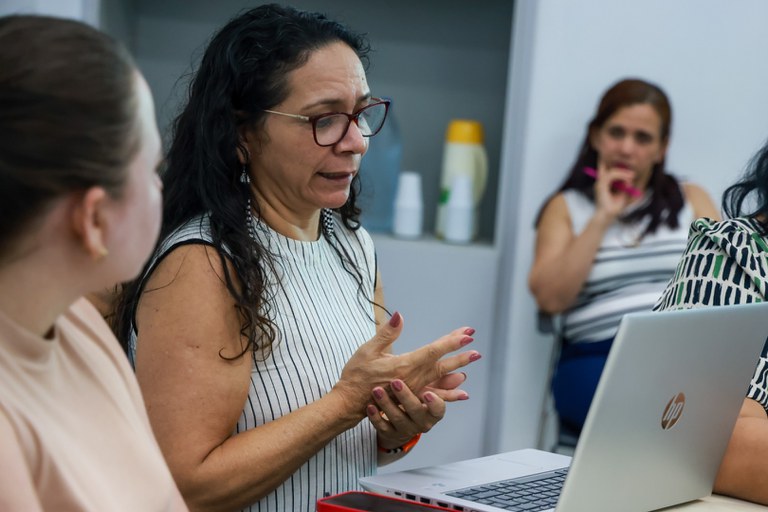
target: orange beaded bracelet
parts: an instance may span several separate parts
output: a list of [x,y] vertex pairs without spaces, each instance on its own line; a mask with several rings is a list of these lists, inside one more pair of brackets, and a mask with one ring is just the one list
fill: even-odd
[[390,454],[402,453],[406,454],[417,444],[421,436],[421,433],[417,434],[402,446],[390,449],[383,448],[379,445],[378,449],[380,452]]

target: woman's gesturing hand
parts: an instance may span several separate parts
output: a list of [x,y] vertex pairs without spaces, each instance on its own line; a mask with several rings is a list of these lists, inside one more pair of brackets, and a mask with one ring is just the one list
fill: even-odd
[[[380,387],[388,394],[391,382],[398,381],[413,394],[410,390],[419,390],[419,393],[428,393],[442,403],[444,399],[450,401],[467,397],[465,392],[455,389],[463,380],[463,373],[450,375],[455,371],[480,358],[480,353],[472,350],[453,355],[448,355],[472,342],[473,329],[466,327],[459,328],[444,336],[411,352],[398,355],[390,354],[391,347],[402,331],[402,318],[399,313],[395,313],[387,324],[380,327],[376,335],[357,350],[344,367],[339,382],[334,386],[334,390],[344,394],[352,409],[366,415],[366,406],[371,402],[371,390]],[[436,403],[436,408],[445,406]]]
[[376,405],[370,403],[365,410],[371,422],[377,430],[379,447],[385,449],[392,449],[402,446],[415,436],[428,431],[445,416],[446,404],[436,393],[429,391],[424,392],[421,400],[408,388],[402,380],[396,379],[391,382],[391,397],[383,387],[375,387],[372,392]]

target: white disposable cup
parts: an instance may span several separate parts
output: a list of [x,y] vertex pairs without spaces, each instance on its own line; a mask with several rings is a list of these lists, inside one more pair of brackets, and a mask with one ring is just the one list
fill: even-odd
[[412,171],[402,171],[399,177],[397,193],[395,199],[394,211],[393,233],[397,236],[405,238],[417,238],[422,235],[423,215],[422,183],[420,174]]

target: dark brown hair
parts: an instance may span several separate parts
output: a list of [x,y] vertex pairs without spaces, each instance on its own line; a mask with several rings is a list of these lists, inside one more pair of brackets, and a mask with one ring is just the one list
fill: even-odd
[[[648,104],[654,108],[661,120],[660,135],[662,143],[667,143],[671,132],[672,114],[670,102],[666,94],[658,85],[639,79],[624,79],[614,84],[605,92],[600,101],[595,115],[589,123],[576,159],[562,185],[544,203],[544,207],[557,194],[569,189],[576,189],[594,202],[594,179],[582,172],[585,167],[597,168],[597,151],[592,147],[590,135],[601,128],[619,109],[637,104]],[[620,219],[624,222],[634,222],[650,214],[651,221],[643,234],[653,233],[662,222],[672,228],[678,227],[678,214],[683,206],[683,195],[677,180],[665,171],[665,158],[653,166],[651,178],[648,185],[651,190],[651,200],[647,205]],[[543,207],[535,219],[538,226]]]
[[69,192],[102,185],[112,196],[119,196],[126,178],[126,167],[138,149],[138,139],[135,85],[135,65],[126,50],[112,38],[81,22],[40,16],[9,16],[0,18],[0,162],[0,257],[7,256],[17,237],[34,222],[53,200]]
[[[306,63],[314,51],[340,41],[350,47],[365,64],[369,47],[366,38],[320,13],[299,10],[286,6],[268,3],[244,12],[232,19],[213,36],[189,85],[187,101],[175,122],[165,170],[162,174],[164,190],[161,241],[180,226],[203,214],[210,214],[211,236],[223,268],[224,280],[241,316],[241,333],[246,342],[238,357],[251,353],[255,360],[267,357],[277,336],[275,325],[270,318],[271,306],[267,296],[266,269],[275,265],[274,256],[249,236],[247,216],[250,199],[258,217],[260,210],[249,186],[244,186],[240,180],[243,170],[236,151],[240,144],[239,128],[243,126],[260,127],[266,110],[272,108],[289,96],[288,74]],[[144,283],[141,278],[124,285],[118,300],[113,327],[126,352],[130,354],[130,342],[135,313]],[[349,200],[336,210],[345,226],[352,230],[358,229],[360,211],[356,203],[360,177],[356,175],[352,182]],[[323,230],[323,235],[337,252],[346,270],[361,284],[362,278],[355,262],[333,235]],[[142,275],[149,271],[151,260]]]

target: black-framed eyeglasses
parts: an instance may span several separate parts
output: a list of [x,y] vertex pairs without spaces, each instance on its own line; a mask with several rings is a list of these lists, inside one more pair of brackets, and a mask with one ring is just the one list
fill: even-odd
[[264,109],[264,112],[295,118],[312,124],[314,140],[321,147],[333,146],[342,140],[348,131],[350,123],[354,121],[363,137],[372,137],[380,131],[385,121],[391,101],[386,99],[373,98],[374,102],[363,107],[351,114],[340,112],[330,112],[312,116],[287,113]]

